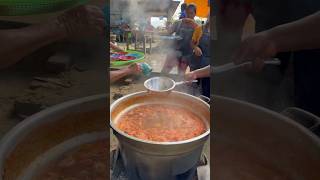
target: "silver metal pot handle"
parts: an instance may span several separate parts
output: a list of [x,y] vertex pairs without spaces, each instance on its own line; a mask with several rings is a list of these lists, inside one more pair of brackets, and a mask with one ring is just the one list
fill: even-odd
[[209,104],[210,104],[211,99],[203,95],[200,95],[199,98]]
[[299,108],[293,107],[289,107],[282,112],[282,114],[288,117],[301,125],[305,127],[311,131],[319,137],[320,137],[320,117],[317,116],[311,113],[306,111]]

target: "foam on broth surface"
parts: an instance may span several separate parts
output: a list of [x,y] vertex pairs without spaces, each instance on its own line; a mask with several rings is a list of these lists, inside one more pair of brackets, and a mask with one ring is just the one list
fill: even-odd
[[186,140],[196,137],[204,133],[207,129],[206,125],[202,119],[194,113],[186,109],[179,106],[168,104],[140,104],[142,105],[135,106],[127,110],[118,116],[115,122],[117,127],[122,131],[129,135],[140,139],[153,141],[160,142],[172,142]]

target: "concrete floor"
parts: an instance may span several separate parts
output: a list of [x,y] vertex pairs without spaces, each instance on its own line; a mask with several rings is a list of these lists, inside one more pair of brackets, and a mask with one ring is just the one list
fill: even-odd
[[[21,101],[30,103],[41,104],[48,107],[71,100],[92,95],[105,93],[106,87],[106,75],[105,62],[100,60],[106,58],[99,56],[98,48],[94,47],[93,49],[96,49],[95,53],[85,55],[81,54],[76,50],[71,51],[67,54],[73,56],[73,60],[76,65],[82,64],[86,69],[85,71],[79,71],[72,67],[70,71],[68,71],[61,73],[49,73],[45,71],[41,62],[48,60],[44,50],[37,52],[29,57],[27,57],[20,63],[10,69],[6,70],[0,71],[0,138],[1,138],[16,125],[24,119],[16,116],[14,113],[14,105],[16,101]],[[68,88],[57,86],[31,88],[34,77],[51,78],[57,79],[57,80],[70,83],[72,85]],[[74,49],[78,49],[77,43],[72,45]],[[86,50],[90,51],[92,50],[88,49]],[[45,55],[41,55],[43,52]]]

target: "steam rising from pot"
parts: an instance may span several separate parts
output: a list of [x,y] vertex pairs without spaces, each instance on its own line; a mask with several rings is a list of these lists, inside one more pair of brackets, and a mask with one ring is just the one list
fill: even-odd
[[[172,0],[111,0],[111,4],[115,4],[118,3],[119,8],[118,12],[123,20],[127,21],[132,29],[135,29],[135,25],[146,24],[150,19],[148,18],[162,16],[168,12],[172,5],[173,5]],[[154,61],[149,65],[154,66],[162,65],[162,63],[158,64],[161,60],[163,63],[166,59],[167,54],[171,51],[175,50],[176,47],[174,41],[165,40],[160,42],[157,47],[153,47],[153,52],[157,52],[160,56],[157,58],[160,58],[158,62]],[[195,85],[185,85],[176,88],[175,90],[181,91],[196,95],[199,95],[199,88]],[[142,78],[142,79],[137,81],[140,81],[135,83],[143,84],[146,78]],[[184,79],[184,77],[173,78],[176,81],[180,81]],[[167,74],[163,73],[161,74],[157,74],[157,76],[164,76],[171,77]],[[155,40],[158,35],[155,30],[154,34]]]

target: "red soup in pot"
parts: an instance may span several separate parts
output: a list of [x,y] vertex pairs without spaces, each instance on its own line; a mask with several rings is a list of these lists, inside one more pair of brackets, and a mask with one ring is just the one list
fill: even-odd
[[135,137],[140,139],[161,142],[169,142],[180,141],[190,139],[200,135],[204,133],[207,129],[206,125],[202,119],[194,113],[184,108],[177,106],[166,104],[144,104],[146,105],[141,105],[131,108],[118,117],[116,123],[117,127],[121,130],[127,134]]

